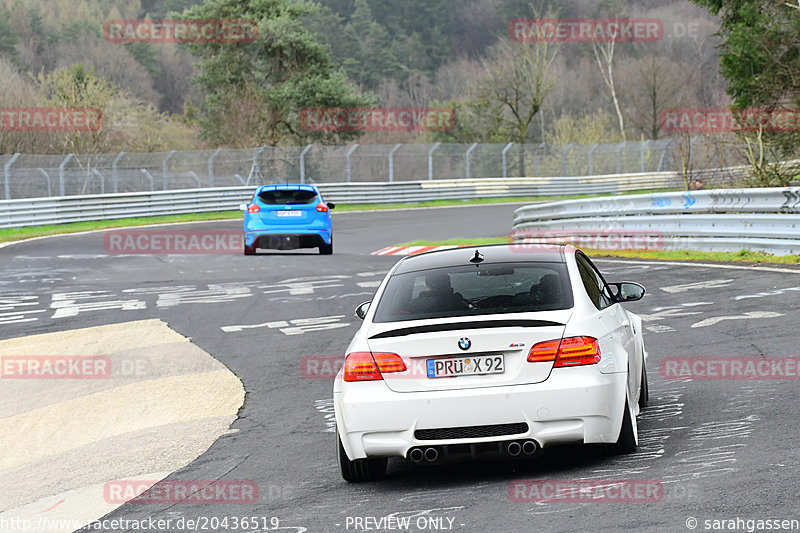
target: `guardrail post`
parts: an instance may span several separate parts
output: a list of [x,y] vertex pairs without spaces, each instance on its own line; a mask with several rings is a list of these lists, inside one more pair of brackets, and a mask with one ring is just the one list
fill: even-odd
[[168,161],[173,157],[177,150],[171,150],[168,154],[164,160],[162,166],[162,172],[163,190],[168,190],[167,166]]
[[[534,173],[536,176],[540,176],[539,167],[539,150],[545,147],[547,143],[541,142],[537,147],[534,153]],[[525,173],[525,169],[523,167],[523,174]],[[524,151],[524,144],[523,149]]]
[[71,153],[63,160],[59,167],[59,178],[60,182],[59,186],[60,196],[63,197],[65,196],[65,170],[66,166],[69,162],[75,155]]
[[509,142],[503,150],[502,153],[502,177],[507,179],[507,154],[510,149],[513,145],[513,142]]
[[118,193],[118,164],[121,159],[127,152],[120,152],[112,164],[113,193]]
[[589,151],[588,156],[588,172],[589,176],[593,176],[593,153],[599,145],[599,143],[595,143]]
[[5,199],[10,199],[10,169],[13,164],[21,155],[20,153],[15,153],[13,157],[5,164],[4,169],[4,183]]
[[392,149],[389,154],[389,183],[393,182],[394,174],[394,154],[403,144],[396,144]]
[[428,180],[431,181],[433,180],[433,153],[441,144],[440,142],[436,142],[428,152]]
[[645,171],[645,152],[646,148],[650,142],[650,140],[646,140],[640,144],[640,148],[641,164],[640,166],[641,170],[640,170],[643,174]]
[[350,148],[346,154],[346,179],[347,183],[351,183],[351,156],[354,151],[361,145],[355,144]]
[[50,177],[47,173],[43,168],[38,168],[39,171],[43,174],[47,181],[47,196],[50,197],[52,193],[51,192],[51,181]]
[[314,144],[309,144],[304,148],[299,157],[300,163],[300,180],[301,184],[305,184],[305,155],[310,151]]
[[563,167],[562,175],[567,178],[568,171],[568,167],[567,156],[569,152],[574,145],[574,143],[569,143],[565,148],[563,154]]
[[619,146],[616,151],[617,161],[617,169],[616,173],[621,175],[621,152],[624,147],[625,147],[627,141],[623,141]]
[[93,168],[92,171],[93,174],[100,179],[100,194],[105,194],[104,179],[103,175],[95,168]]
[[475,143],[469,147],[467,150],[465,155],[466,159],[466,178],[470,178],[471,176],[470,154],[473,151],[477,148],[478,144],[479,143]]
[[141,172],[149,179],[150,183],[150,192],[154,191],[154,179],[153,177],[147,169],[140,169],[140,173]]
[[221,152],[223,148],[219,148],[209,157],[208,165],[209,187],[214,187],[214,169],[213,164],[214,160]]

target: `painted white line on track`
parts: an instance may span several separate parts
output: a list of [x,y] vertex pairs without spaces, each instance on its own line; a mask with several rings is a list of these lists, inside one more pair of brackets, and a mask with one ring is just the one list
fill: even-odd
[[718,280],[713,280],[690,283],[665,287],[661,287],[661,290],[670,294],[685,292],[697,289],[709,289],[725,287],[731,284],[735,280],[731,279],[716,279]]
[[760,319],[775,318],[785,316],[783,313],[764,311],[745,312],[744,315],[711,317],[691,325],[691,328],[698,328],[711,326],[723,321],[734,320]]

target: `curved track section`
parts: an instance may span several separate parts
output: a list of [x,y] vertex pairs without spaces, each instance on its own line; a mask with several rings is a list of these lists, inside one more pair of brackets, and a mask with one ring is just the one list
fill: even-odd
[[[797,356],[795,338],[800,268],[597,260],[609,281],[636,280],[649,287],[649,296],[629,308],[643,316],[649,353],[650,405],[639,420],[640,448],[635,454],[618,458],[584,447],[552,448],[539,461],[483,463],[427,468],[392,460],[386,481],[354,486],[342,481],[335,465],[331,384],[325,368],[302,366],[305,357],[341,356],[358,324],[351,310],[370,297],[381,278],[397,259],[369,253],[407,240],[507,234],[515,205],[336,215],[334,222],[337,249],[332,257],[300,252],[262,253],[255,257],[235,255],[109,255],[99,233],[19,244],[0,250],[3,338],[157,318],[223,363],[240,378],[248,395],[231,432],[220,437],[201,457],[167,478],[175,481],[218,480],[250,482],[258,486],[257,502],[244,504],[218,497],[214,501],[126,503],[105,518],[133,521],[162,518],[163,529],[149,523],[150,531],[226,530],[249,531],[566,531],[585,530],[686,531],[687,519],[697,519],[702,530],[705,520],[798,518],[793,490],[799,465],[792,447],[798,436],[796,381],[779,379],[691,381],[669,379],[658,370],[662,359],[676,356]],[[602,499],[535,501],[530,491],[515,494],[518,480],[587,482],[597,491],[635,481],[651,482],[662,488],[656,499],[626,501]],[[238,222],[192,225],[205,230],[236,230]],[[136,530],[129,521],[103,530]]]

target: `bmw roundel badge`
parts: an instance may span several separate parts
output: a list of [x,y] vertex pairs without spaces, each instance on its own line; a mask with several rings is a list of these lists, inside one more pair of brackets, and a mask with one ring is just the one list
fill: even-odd
[[458,343],[458,347],[462,350],[469,350],[471,346],[471,341],[470,339],[466,337],[462,337],[459,341]]

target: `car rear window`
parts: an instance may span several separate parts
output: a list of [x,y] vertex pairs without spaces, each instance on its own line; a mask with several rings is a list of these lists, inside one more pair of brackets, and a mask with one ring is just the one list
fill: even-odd
[[566,267],[564,263],[509,263],[460,266],[403,273],[393,276],[389,281],[376,309],[374,322],[392,322],[423,319],[556,310],[572,308],[573,299]]
[[271,205],[288,204],[309,204],[315,201],[317,196],[316,192],[305,190],[290,189],[288,190],[269,190],[261,192],[258,196],[263,203]]

